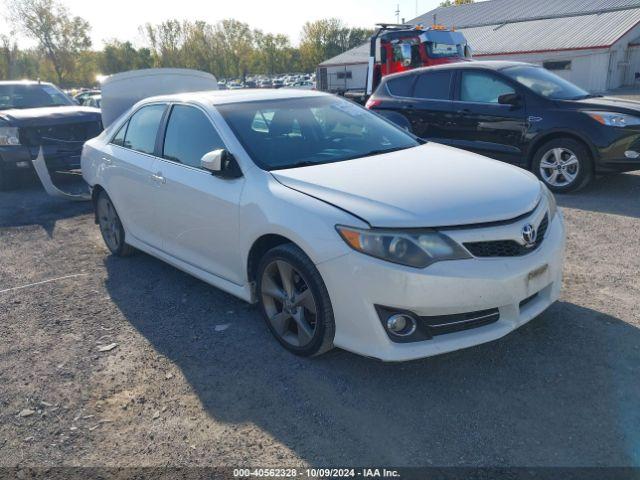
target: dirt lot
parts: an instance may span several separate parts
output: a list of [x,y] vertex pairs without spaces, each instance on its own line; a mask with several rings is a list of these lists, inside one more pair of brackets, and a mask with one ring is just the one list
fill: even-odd
[[[109,256],[93,221],[89,205],[50,199],[36,186],[0,195],[0,465],[162,466],[166,465],[263,466],[325,465],[606,466],[640,465],[640,174],[606,177],[580,194],[560,198],[568,227],[568,256],[562,300],[543,315],[500,341],[447,355],[393,366],[337,350],[310,361],[289,355],[271,337],[255,309],[142,253],[124,260]],[[98,347],[117,343],[117,347],[102,353]]]

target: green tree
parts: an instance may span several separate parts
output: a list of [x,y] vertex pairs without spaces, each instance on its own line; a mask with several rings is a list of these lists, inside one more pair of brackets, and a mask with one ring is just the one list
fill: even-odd
[[151,56],[151,51],[147,48],[136,49],[130,42],[121,42],[117,40],[112,40],[105,43],[103,50],[99,53],[97,63],[101,74],[111,74],[131,70],[149,68],[153,67],[153,60]]
[[58,83],[63,85],[68,74],[76,69],[80,54],[90,48],[91,42],[89,35],[90,27],[87,21],[77,16],[72,16],[65,6],[55,0],[8,0],[8,4],[12,23],[30,37],[37,41],[40,49],[51,64]]
[[302,68],[308,71],[314,70],[318,64],[325,60],[364,43],[374,32],[371,30],[359,28],[351,29],[346,26],[340,19],[334,18],[330,18],[307,23],[303,26],[301,42],[300,43],[300,53]]
[[180,21],[173,19],[161,23],[157,25],[153,25],[148,23],[140,29],[145,35],[151,47],[152,55],[154,59],[154,66],[159,67],[184,67],[180,53],[184,40],[184,30],[183,25]]
[[0,79],[13,79],[15,74],[16,64],[18,57],[19,51],[17,43],[12,39],[13,35],[0,34]]

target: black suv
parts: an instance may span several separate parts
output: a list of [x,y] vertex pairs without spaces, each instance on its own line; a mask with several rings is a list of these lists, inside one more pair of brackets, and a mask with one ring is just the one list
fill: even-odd
[[574,191],[584,186],[597,174],[640,170],[640,102],[593,95],[541,67],[524,63],[500,61],[474,61],[423,68],[386,77],[367,103],[367,107],[386,117],[421,138],[465,149],[530,169],[552,190],[559,193]]
[[23,174],[34,175],[31,160],[36,158],[41,148],[47,166],[51,173],[80,168],[80,155],[84,142],[100,134],[102,130],[100,110],[93,108],[79,106],[56,87],[49,83],[28,81],[12,82],[2,81],[0,85],[0,190],[8,189],[15,185],[17,177]]

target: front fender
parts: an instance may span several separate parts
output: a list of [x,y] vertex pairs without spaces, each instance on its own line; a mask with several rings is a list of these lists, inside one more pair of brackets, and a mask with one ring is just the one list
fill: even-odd
[[369,227],[363,221],[334,206],[280,184],[269,174],[262,188],[245,189],[240,210],[240,228],[239,237],[242,243],[243,262],[247,266],[250,249],[258,239],[265,235],[274,234],[287,238],[301,248],[316,265],[346,254],[352,251],[340,237],[335,228],[336,224],[346,224],[362,228]]

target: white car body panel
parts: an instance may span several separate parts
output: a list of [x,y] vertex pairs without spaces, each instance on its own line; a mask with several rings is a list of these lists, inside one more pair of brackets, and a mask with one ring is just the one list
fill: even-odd
[[[244,176],[232,180],[214,177],[209,172],[149,156],[141,162],[136,153],[108,143],[119,125],[125,121],[127,114],[98,138],[87,142],[82,157],[83,178],[92,186],[106,189],[121,218],[128,243],[246,301],[256,301],[248,271],[249,253],[254,243],[264,235],[282,235],[300,247],[317,266],[329,291],[336,323],[334,345],[351,351],[387,361],[399,361],[435,355],[499,338],[535,317],[559,297],[564,255],[564,224],[560,213],[551,221],[545,241],[533,254],[517,257],[441,261],[423,269],[400,266],[355,252],[339,237],[335,225],[401,227],[472,226],[442,231],[458,242],[512,239],[520,242],[523,222],[538,222],[550,209],[536,177],[513,167],[463,151],[432,144],[379,156],[310,167],[266,172],[256,166],[216,109],[216,104],[267,99],[325,95],[317,92],[274,90],[246,90],[234,92],[224,91],[174,95],[144,100],[129,111],[151,102],[187,103],[205,111],[213,122],[228,150],[236,157]],[[425,316],[454,314],[499,307],[500,321],[480,328],[435,337],[431,340],[401,344],[390,341],[373,306],[378,305],[406,309]],[[536,299],[520,310],[519,302],[537,293]],[[475,227],[471,224],[498,221],[504,223]],[[151,180],[152,174],[165,179],[161,182]],[[546,265],[541,275],[530,276]]]

